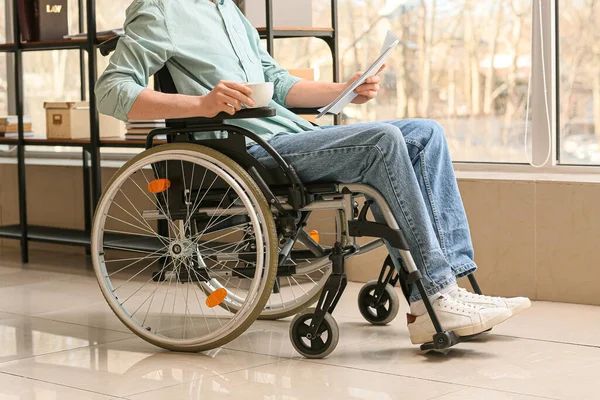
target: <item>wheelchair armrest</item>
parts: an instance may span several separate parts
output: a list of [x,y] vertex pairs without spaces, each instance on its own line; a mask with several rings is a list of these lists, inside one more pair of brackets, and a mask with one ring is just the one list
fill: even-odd
[[232,115],[225,113],[221,113],[212,118],[203,118],[199,117],[179,119],[171,119],[167,120],[168,125],[185,126],[189,126],[208,125],[222,123],[226,120],[228,120],[258,118],[263,118],[276,116],[276,109],[271,107],[260,107],[262,108],[243,109]]
[[107,56],[116,49],[120,36],[115,37],[107,40],[100,44],[98,47],[102,56]]
[[290,108],[289,111],[290,111],[297,115],[317,115],[321,112],[316,108]]

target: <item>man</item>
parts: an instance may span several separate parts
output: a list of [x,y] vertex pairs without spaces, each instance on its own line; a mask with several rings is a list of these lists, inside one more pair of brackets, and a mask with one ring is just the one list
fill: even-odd
[[[467,275],[476,269],[468,225],[442,128],[436,122],[428,120],[409,120],[362,124],[319,129],[289,111],[286,107],[321,107],[331,102],[358,77],[358,73],[347,83],[329,83],[300,80],[289,75],[261,48],[258,33],[230,0],[135,0],[127,10],[125,32],[107,69],[98,82],[97,93],[100,111],[120,119],[161,119],[214,116],[221,112],[233,114],[245,105],[252,106],[251,91],[239,82],[274,82],[275,92],[272,104],[277,110],[277,116],[272,118],[230,121],[263,136],[293,166],[303,181],[331,181],[367,184],[379,190],[386,199],[406,236],[416,263],[423,275],[426,291],[445,329],[452,329],[460,336],[481,333],[528,307],[531,303],[525,298],[502,299],[476,295],[458,287],[455,278]],[[413,343],[430,342],[434,328],[416,289],[410,299],[409,329]],[[166,64],[181,95],[159,93],[146,89],[149,78]],[[366,103],[377,96],[380,78],[375,76],[358,88],[355,103]],[[274,162],[262,148],[255,146],[248,151],[266,165]],[[399,252],[390,250],[395,259],[399,259]],[[374,209],[376,218],[381,219],[380,210]]]

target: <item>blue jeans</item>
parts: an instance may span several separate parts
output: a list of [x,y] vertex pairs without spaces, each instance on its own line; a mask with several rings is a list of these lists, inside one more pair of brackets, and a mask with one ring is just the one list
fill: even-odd
[[[296,134],[280,134],[268,141],[294,168],[303,182],[320,182],[361,183],[377,189],[385,198],[405,235],[415,262],[424,277],[424,285],[428,295],[433,295],[448,286],[455,283],[457,278],[470,274],[477,268],[473,260],[474,254],[467,220],[442,127],[436,121],[416,119],[331,127],[316,131]],[[252,146],[248,152],[268,167],[275,167],[275,162],[260,146]],[[397,268],[402,267],[398,250],[388,247]],[[385,223],[379,209],[374,207],[374,215],[377,221]],[[421,297],[414,287],[409,301],[418,301]]]

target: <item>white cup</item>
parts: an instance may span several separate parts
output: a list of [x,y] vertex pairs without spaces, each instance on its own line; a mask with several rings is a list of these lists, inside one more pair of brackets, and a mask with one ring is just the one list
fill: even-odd
[[273,82],[267,82],[265,83],[244,83],[243,85],[248,87],[252,90],[252,94],[249,96],[255,103],[255,107],[246,106],[246,108],[250,108],[267,107],[272,99],[274,94],[274,86]]

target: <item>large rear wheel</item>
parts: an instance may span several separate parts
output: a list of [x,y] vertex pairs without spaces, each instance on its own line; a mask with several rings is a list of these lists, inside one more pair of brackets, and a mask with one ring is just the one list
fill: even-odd
[[[93,264],[101,290],[109,305],[121,321],[139,337],[162,348],[179,351],[204,351],[226,344],[244,332],[258,318],[268,301],[276,278],[278,246],[277,235],[272,213],[259,188],[243,168],[223,154],[203,146],[185,143],[164,145],[145,151],[125,164],[110,181],[99,203],[94,220],[91,247]],[[221,290],[207,291],[200,288],[214,281],[223,282]],[[227,308],[227,300],[235,297],[236,311]]]

